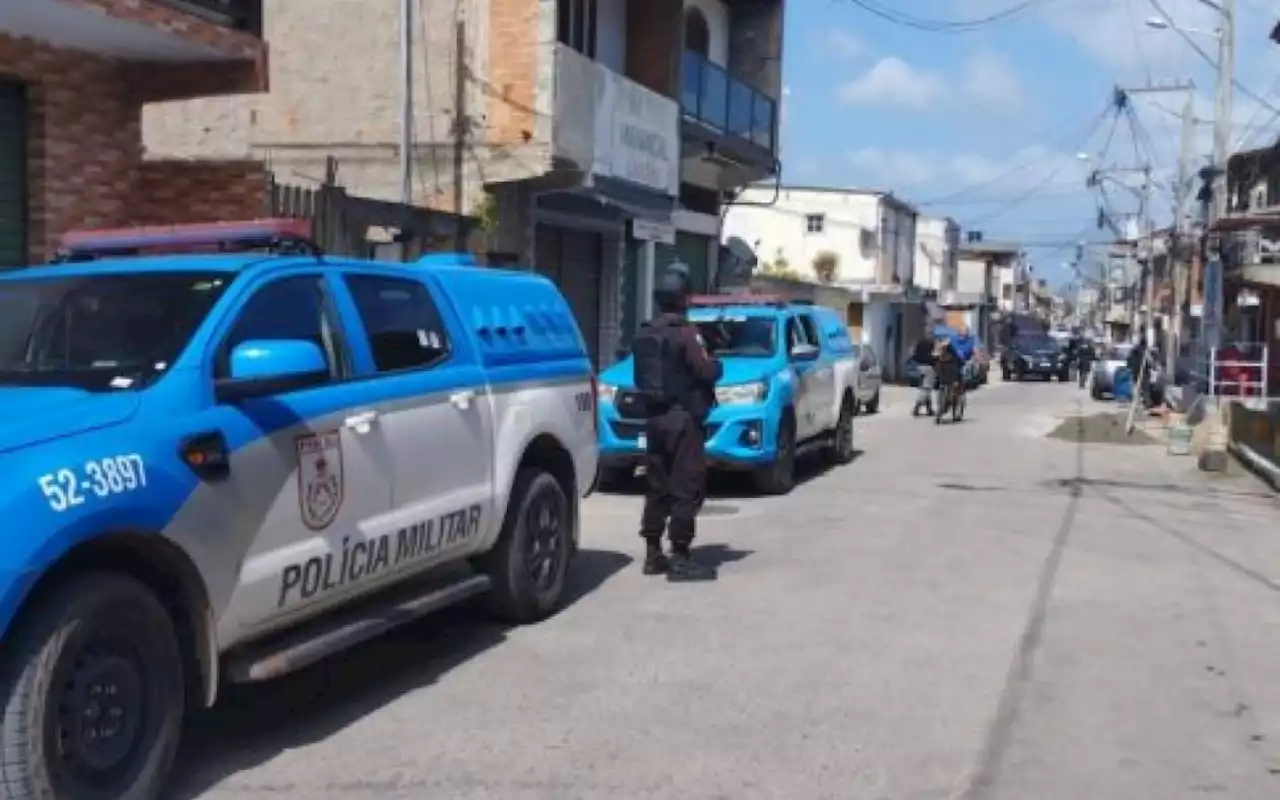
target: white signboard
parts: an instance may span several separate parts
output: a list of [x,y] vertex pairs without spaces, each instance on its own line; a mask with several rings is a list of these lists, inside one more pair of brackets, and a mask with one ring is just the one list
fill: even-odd
[[658,222],[637,218],[632,221],[632,238],[639,241],[650,241],[674,246],[676,239],[676,230],[674,224]]
[[664,97],[609,70],[603,70],[603,97],[595,111],[595,173],[638,184],[673,197],[678,196],[680,147],[678,106],[674,100]]
[[1221,346],[1222,320],[1223,314],[1222,279],[1222,264],[1219,258],[1211,258],[1205,265],[1203,276],[1204,293],[1201,320],[1201,332],[1204,345],[1211,348]]

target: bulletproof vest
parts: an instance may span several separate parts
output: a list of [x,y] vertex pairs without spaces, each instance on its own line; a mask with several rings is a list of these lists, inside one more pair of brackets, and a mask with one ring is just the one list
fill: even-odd
[[678,333],[681,321],[672,317],[662,316],[644,324],[633,339],[632,348],[637,393],[646,401],[648,415],[659,414],[674,406],[683,406],[690,409],[694,403],[695,383],[687,365]]

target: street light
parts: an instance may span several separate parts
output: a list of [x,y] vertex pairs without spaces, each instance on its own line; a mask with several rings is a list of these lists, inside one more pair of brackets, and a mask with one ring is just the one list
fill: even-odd
[[1168,20],[1158,17],[1149,17],[1144,23],[1146,27],[1156,30],[1171,30],[1178,31],[1189,34],[1195,34],[1214,37],[1212,38],[1221,38],[1223,32],[1219,29],[1208,31],[1203,29],[1173,25]]

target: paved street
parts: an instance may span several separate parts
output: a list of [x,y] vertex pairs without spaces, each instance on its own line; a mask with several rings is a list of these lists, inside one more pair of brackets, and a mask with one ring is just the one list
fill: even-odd
[[967,420],[953,427],[910,418],[906,390],[888,390],[882,413],[857,420],[858,458],[852,465],[812,477],[787,498],[753,499],[726,483],[707,507],[699,541],[724,564],[716,584],[672,586],[639,573],[638,497],[604,496],[590,499],[576,602],[541,626],[512,631],[477,624],[460,611],[415,627],[279,684],[231,691],[221,709],[192,725],[173,798],[424,798],[524,800],[638,798],[835,800],[961,798],[1000,800],[1107,800],[1280,797],[1280,508],[1250,476],[1207,478],[1157,445],[1087,445],[1045,437],[1081,405],[1082,392],[1060,384],[992,385],[972,395]]

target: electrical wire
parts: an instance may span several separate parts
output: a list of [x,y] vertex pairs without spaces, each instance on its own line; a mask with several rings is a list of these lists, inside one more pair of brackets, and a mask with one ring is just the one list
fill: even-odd
[[[1056,157],[1057,153],[1051,153],[1038,159],[1034,159],[1029,163],[1021,163],[1013,165],[1009,169],[990,178],[966,186],[942,196],[919,202],[916,206],[923,207],[953,203],[958,198],[971,194],[976,190],[992,186],[1008,178],[1026,171],[1029,166],[1039,161]],[[1083,125],[1071,131],[1056,144],[1060,145],[1065,140],[1077,141],[1081,138],[1087,141],[1114,109],[1109,102],[1101,113],[1090,119]],[[1083,137],[1076,135],[1082,130],[1087,132]]]
[[852,4],[880,18],[895,24],[935,33],[958,33],[971,32],[998,23],[1012,21],[1026,15],[1038,7],[1054,2],[1054,0],[1021,0],[1008,7],[983,17],[964,20],[931,19],[906,13],[882,4],[876,0],[847,0]]

